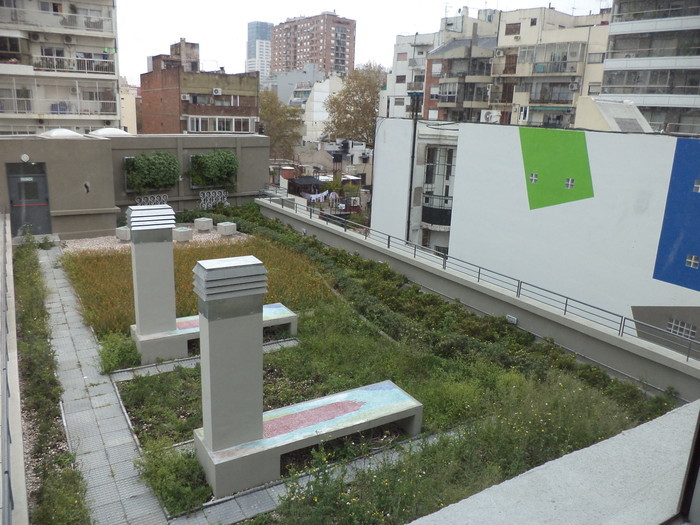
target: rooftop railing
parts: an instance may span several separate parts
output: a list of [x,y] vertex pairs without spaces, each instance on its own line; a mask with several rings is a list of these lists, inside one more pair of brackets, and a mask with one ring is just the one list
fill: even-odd
[[319,209],[283,199],[271,195],[272,189],[267,189],[260,193],[262,198],[300,215],[342,228],[344,232],[354,233],[369,241],[373,241],[385,247],[427,264],[436,265],[446,271],[452,271],[472,279],[479,283],[486,283],[504,290],[518,298],[524,298],[547,306],[567,317],[577,317],[596,324],[604,330],[620,337],[636,338],[650,341],[682,354],[688,359],[700,359],[700,341],[672,333],[661,328],[628,318],[620,314],[598,307],[504,274],[405,240],[333,215]]

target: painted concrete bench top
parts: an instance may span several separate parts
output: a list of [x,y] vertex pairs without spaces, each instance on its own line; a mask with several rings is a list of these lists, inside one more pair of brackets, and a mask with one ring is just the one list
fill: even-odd
[[[259,453],[266,450],[276,449],[280,454],[306,447],[324,440],[343,436],[392,422],[411,419],[404,427],[409,434],[416,434],[420,431],[422,416],[422,404],[393,383],[388,380],[382,382],[265,412],[263,416],[263,438],[213,453],[216,462]],[[202,434],[202,429],[196,429],[196,433]]]
[[[271,304],[263,305],[263,327],[275,326],[289,324],[292,335],[296,335],[296,326],[297,314],[285,306],[281,303],[273,303]],[[177,318],[176,323],[176,331],[180,333],[199,333],[199,315]]]

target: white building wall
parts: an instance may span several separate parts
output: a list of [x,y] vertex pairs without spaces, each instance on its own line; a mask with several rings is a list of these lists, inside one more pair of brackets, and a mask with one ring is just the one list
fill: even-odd
[[322,82],[316,82],[313,86],[304,108],[304,122],[306,130],[304,140],[309,141],[318,141],[323,133],[324,128],[328,118],[328,113],[325,107],[325,103],[328,98],[342,89],[344,82],[342,77],[332,76]]
[[528,200],[525,171],[518,128],[497,126],[460,124],[449,251],[450,255],[631,318],[631,306],[657,305],[694,306],[698,305],[698,292],[653,279],[677,139],[669,137],[585,132],[594,194],[592,198],[530,210]]
[[371,223],[372,228],[396,237],[405,239],[408,208],[409,182],[412,136],[412,121],[403,119],[378,119],[375,140],[373,176],[372,210]]

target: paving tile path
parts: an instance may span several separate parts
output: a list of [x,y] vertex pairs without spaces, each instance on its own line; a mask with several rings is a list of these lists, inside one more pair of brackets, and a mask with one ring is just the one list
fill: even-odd
[[140,479],[133,460],[139,457],[139,451],[111,379],[100,374],[97,353],[98,346],[92,330],[83,324],[75,294],[63,271],[57,264],[61,254],[60,246],[47,251],[39,250],[40,261],[48,292],[47,304],[52,330],[52,344],[58,364],[57,372],[64,389],[62,400],[69,445],[74,453],[87,485],[87,496],[93,518],[98,525],[119,525],[123,524],[156,525],[168,523],[166,516],[158,500]]

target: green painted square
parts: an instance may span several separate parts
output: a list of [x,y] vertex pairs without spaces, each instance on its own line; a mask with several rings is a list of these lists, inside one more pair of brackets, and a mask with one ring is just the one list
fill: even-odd
[[[531,210],[594,197],[592,180],[589,163],[585,132],[579,131],[523,127],[519,129],[522,154],[525,171],[525,180],[528,196],[529,206]],[[573,188],[567,188],[567,179],[573,179]],[[535,178],[532,174],[536,174],[536,182],[531,182]]]

